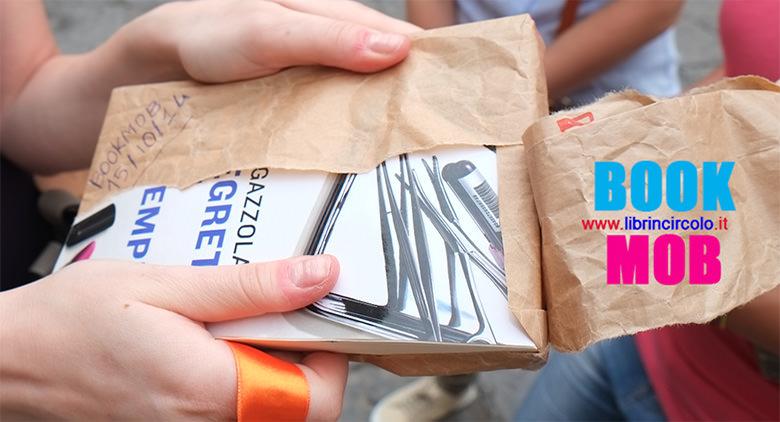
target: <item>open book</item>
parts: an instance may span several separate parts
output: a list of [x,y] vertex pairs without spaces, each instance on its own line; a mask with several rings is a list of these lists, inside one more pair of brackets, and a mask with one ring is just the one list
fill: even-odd
[[328,253],[339,258],[342,269],[337,285],[329,295],[306,309],[208,325],[213,335],[274,348],[368,354],[463,352],[489,349],[535,351],[536,347],[508,309],[498,208],[496,152],[486,147],[451,147],[396,157],[365,174],[336,175],[323,173],[266,169],[237,171],[198,183],[182,191],[161,186],[138,187],[115,195],[89,215],[78,215],[56,268],[80,259],[118,259],[158,264],[183,265],[231,265],[284,258],[294,255]]

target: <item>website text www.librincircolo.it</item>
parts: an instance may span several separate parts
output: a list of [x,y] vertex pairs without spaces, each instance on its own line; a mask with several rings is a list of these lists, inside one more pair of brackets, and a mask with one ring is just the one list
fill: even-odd
[[624,216],[623,218],[613,219],[581,219],[582,228],[587,231],[598,230],[651,231],[698,231],[729,230],[729,221],[727,217],[720,216],[715,219],[703,217],[693,218],[677,218],[673,216],[666,218]]

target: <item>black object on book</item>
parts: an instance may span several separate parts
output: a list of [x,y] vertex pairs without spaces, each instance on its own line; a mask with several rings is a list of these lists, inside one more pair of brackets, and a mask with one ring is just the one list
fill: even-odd
[[114,223],[116,212],[115,204],[111,204],[76,224],[72,227],[66,241],[66,246],[72,246],[81,242],[111,227]]

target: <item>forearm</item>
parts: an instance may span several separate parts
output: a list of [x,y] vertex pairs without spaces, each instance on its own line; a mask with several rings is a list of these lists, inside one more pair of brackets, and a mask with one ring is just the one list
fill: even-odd
[[644,44],[664,31],[674,23],[681,7],[681,2],[676,0],[646,1],[618,0],[574,25],[548,46],[545,56],[545,69],[550,99],[556,100],[587,83],[598,75],[624,60]]
[[3,142],[2,153],[28,170],[37,173],[50,173],[65,170],[83,168],[89,165],[109,100],[112,89],[118,86],[182,78],[187,76],[182,70],[154,60],[162,55],[162,45],[151,40],[143,46],[147,49],[143,54],[133,50],[126,30],[122,30],[94,51],[80,55],[55,55],[41,65],[26,83],[24,88],[3,113],[2,138],[14,141]]
[[[3,145],[3,154],[27,170],[41,174],[80,168],[88,166],[106,109],[112,88],[116,85],[116,76],[107,71],[110,65],[88,53],[80,56],[56,56],[43,65],[9,109],[4,117],[2,138],[14,140]],[[95,62],[101,69],[90,64]]]
[[416,25],[426,29],[441,27],[452,25],[456,23],[456,5],[454,0],[407,0],[406,4],[407,10],[407,20]]

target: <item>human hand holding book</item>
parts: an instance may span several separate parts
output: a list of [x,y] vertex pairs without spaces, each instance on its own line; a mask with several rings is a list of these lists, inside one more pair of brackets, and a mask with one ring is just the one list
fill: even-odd
[[[203,325],[207,323],[267,313],[294,310],[320,298],[330,290],[338,277],[339,265],[333,257],[324,255],[218,268],[168,267],[112,261],[79,261],[42,280],[0,295],[0,320],[15,322],[2,324],[3,352],[0,356],[0,372],[3,376],[4,416],[19,416],[49,419],[54,415],[79,420],[103,419],[107,416],[118,419],[182,419],[197,415],[209,419],[236,419],[236,364],[226,341],[215,341]],[[309,417],[313,420],[335,420],[339,414],[347,371],[346,357],[328,353],[312,353],[304,355],[285,354],[285,359],[293,358],[306,380],[310,391]]]
[[[231,265],[270,260],[297,254],[333,254],[342,261],[342,275],[331,293],[305,310],[209,325],[216,336],[279,349],[312,350],[374,354],[452,352],[475,350],[536,350],[534,345],[508,309],[506,284],[501,255],[501,242],[496,199],[497,171],[495,151],[484,147],[448,147],[429,152],[404,155],[381,164],[375,171],[357,175],[346,175],[261,169],[238,172],[205,181],[183,191],[161,187],[140,187],[111,198],[116,214],[114,224],[107,230],[65,248],[59,266],[67,262],[88,241],[96,242],[93,257],[182,265]],[[79,216],[77,227],[91,217]]]

